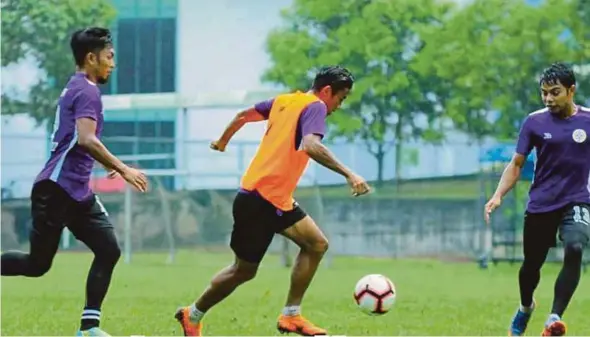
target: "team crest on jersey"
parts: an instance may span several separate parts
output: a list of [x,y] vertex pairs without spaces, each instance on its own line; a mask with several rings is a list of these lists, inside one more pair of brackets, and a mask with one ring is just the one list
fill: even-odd
[[582,129],[577,129],[572,133],[572,137],[574,141],[578,143],[582,143],[586,140],[587,136],[586,132]]

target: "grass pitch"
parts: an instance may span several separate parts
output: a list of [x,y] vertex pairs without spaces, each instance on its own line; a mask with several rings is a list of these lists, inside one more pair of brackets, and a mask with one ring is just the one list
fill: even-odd
[[[518,302],[517,274],[518,266],[505,264],[491,267],[487,270],[479,270],[476,265],[420,260],[344,258],[334,258],[332,266],[321,268],[305,299],[303,312],[309,319],[326,328],[334,335],[506,335],[509,322]],[[190,303],[204,289],[213,274],[232,260],[230,253],[186,252],[179,254],[175,264],[166,265],[164,256],[156,254],[135,255],[130,266],[121,262],[116,270],[109,294],[103,308],[102,327],[114,336],[147,335],[183,335],[173,316],[176,307]],[[14,278],[2,277],[1,334],[26,336],[45,335],[73,335],[77,329],[84,300],[84,286],[92,255],[85,253],[59,253],[50,272],[40,279]],[[209,336],[230,335],[279,335],[276,329],[276,319],[284,303],[289,280],[289,270],[281,267],[277,256],[267,256],[256,279],[238,289],[231,297],[208,313],[204,320],[204,334]],[[397,287],[397,302],[391,312],[381,317],[367,316],[356,309],[352,296],[354,285],[359,278],[368,273],[382,273],[391,278]],[[564,318],[569,328],[568,335],[590,335],[588,315],[590,311],[590,274],[583,274],[581,282]],[[554,281],[559,269],[559,265],[547,265],[544,269],[541,283],[536,294],[539,307],[532,320],[527,335],[539,335],[551,304]]]

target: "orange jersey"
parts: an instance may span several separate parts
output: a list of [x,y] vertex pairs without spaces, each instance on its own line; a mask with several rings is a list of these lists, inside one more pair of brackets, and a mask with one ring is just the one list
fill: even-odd
[[260,195],[279,209],[285,211],[292,210],[294,202],[293,195],[297,185],[309,162],[309,157],[306,152],[297,150],[296,137],[299,119],[305,108],[312,103],[320,101],[315,95],[307,93],[298,92],[276,96],[269,114],[266,132],[251,163],[242,178],[241,187],[246,190],[257,191]]

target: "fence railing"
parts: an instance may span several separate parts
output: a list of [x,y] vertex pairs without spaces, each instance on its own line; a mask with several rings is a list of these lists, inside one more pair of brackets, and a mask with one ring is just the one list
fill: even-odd
[[[160,169],[189,171],[191,176],[169,178],[176,189],[233,188],[256,152],[258,142],[238,140],[232,141],[225,153],[211,152],[208,140],[202,140],[156,137],[104,137],[104,141],[112,152],[116,154],[123,160],[144,169]],[[380,175],[385,181],[398,177],[402,179],[414,179],[476,174],[480,168],[479,160],[481,148],[466,141],[456,141],[438,145],[417,142],[413,143],[404,143],[397,164],[395,145],[387,146],[392,149],[385,155],[381,164],[368,150],[366,144],[357,142],[330,142],[329,147],[343,162],[370,181],[376,180]],[[48,157],[47,141],[46,137],[23,135],[2,135],[2,199],[27,198],[33,181]],[[321,185],[342,183],[341,177],[312,162],[307,172],[316,183]]]

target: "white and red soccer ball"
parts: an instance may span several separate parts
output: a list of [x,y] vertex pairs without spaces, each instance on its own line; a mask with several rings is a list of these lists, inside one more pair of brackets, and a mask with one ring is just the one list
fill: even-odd
[[396,290],[394,285],[389,278],[379,274],[370,274],[361,278],[356,284],[354,294],[354,298],[359,308],[364,312],[370,315],[382,315],[388,312],[394,304],[396,299]]

